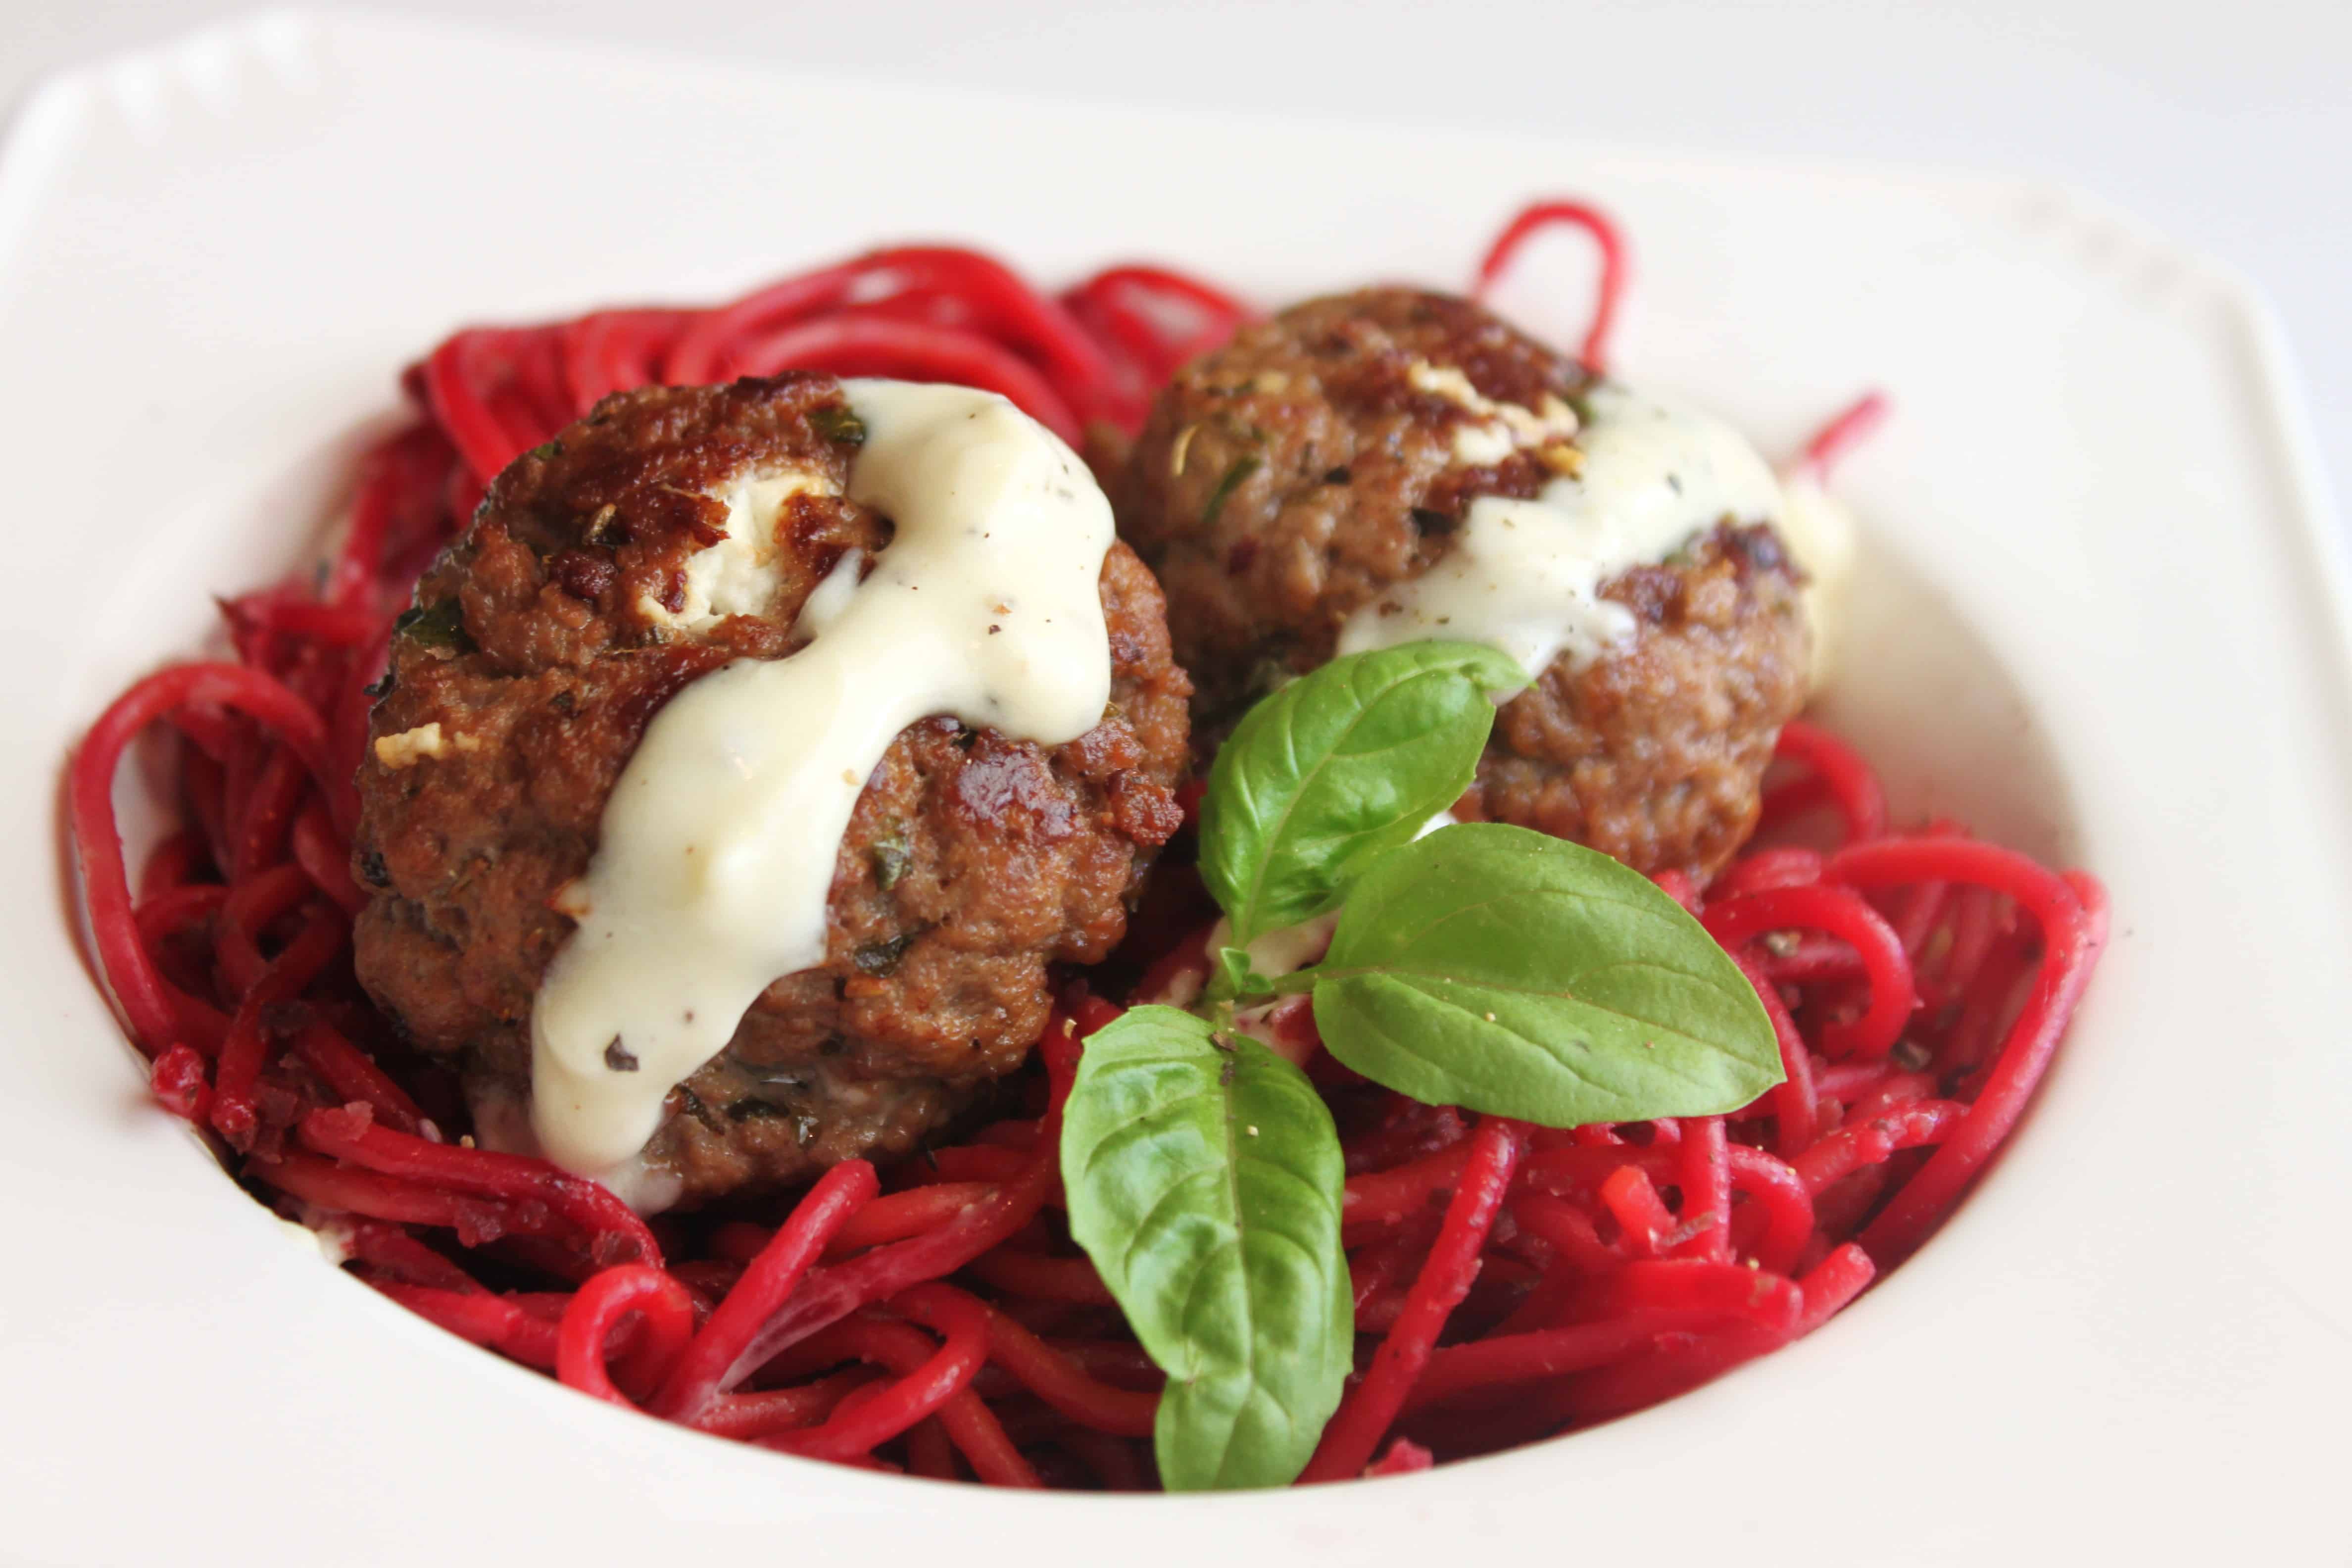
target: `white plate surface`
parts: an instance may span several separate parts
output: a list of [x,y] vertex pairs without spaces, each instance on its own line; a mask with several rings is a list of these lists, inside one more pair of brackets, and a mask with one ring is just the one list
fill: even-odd
[[[275,16],[52,82],[16,121],[0,178],[0,454],[6,458],[9,658],[0,668],[5,884],[0,1158],[13,1200],[0,1308],[0,1556],[29,1563],[652,1561],[652,1552],[954,1553],[961,1563],[1450,1561],[1499,1550],[1771,1564],[2343,1558],[2341,1413],[2352,1400],[2350,921],[2352,732],[2342,583],[2274,331],[2242,285],[2107,212],[2052,190],[1892,173],[1644,156],[1502,139],[984,101],[340,19]],[[895,237],[977,239],[1048,279],[1136,254],[1176,259],[1273,301],[1378,276],[1455,283],[1517,200],[1550,191],[1596,195],[1630,224],[1641,270],[1619,357],[1627,374],[1702,396],[1775,448],[1867,383],[1891,389],[1900,416],[1845,479],[1871,533],[1864,610],[1834,712],[1885,764],[1906,811],[1959,810],[1991,834],[2095,868],[2113,889],[2118,936],[2060,1065],[2007,1160],[1929,1249],[1819,1336],[1656,1412],[1517,1454],[1381,1485],[1207,1500],[1025,1498],[824,1468],[701,1439],[607,1409],[458,1343],[324,1266],[152,1109],[65,931],[54,800],[70,740],[125,680],[207,634],[208,599],[269,575],[321,524],[357,431],[391,410],[398,365],[453,324],[650,296],[697,299]],[[1539,255],[1505,304],[1559,339],[1581,324],[1582,262],[1565,241]]]

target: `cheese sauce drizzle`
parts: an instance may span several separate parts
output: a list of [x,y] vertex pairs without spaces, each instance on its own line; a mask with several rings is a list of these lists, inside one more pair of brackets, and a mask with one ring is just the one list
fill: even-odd
[[1631,638],[1638,628],[1631,610],[1598,595],[1603,583],[1630,568],[1655,563],[1719,521],[1779,522],[1784,509],[1781,489],[1769,466],[1734,429],[1717,419],[1603,383],[1588,392],[1578,472],[1551,480],[1532,499],[1481,497],[1472,502],[1452,548],[1431,570],[1357,610],[1342,626],[1337,651],[1348,654],[1435,637],[1484,643],[1509,655],[1533,676],[1563,654],[1579,668]]
[[724,1049],[748,1008],[771,982],[824,961],[828,895],[841,843],[866,779],[903,727],[939,713],[1049,746],[1071,741],[1098,723],[1110,696],[1110,657],[1097,581],[1114,528],[1108,502],[1076,456],[1001,395],[946,385],[851,380],[844,393],[867,434],[849,473],[847,495],[893,519],[897,532],[861,583],[852,564],[826,580],[799,623],[815,639],[784,660],[739,660],[691,684],[657,714],[604,807],[600,849],[565,900],[579,926],[548,968],[532,1014],[532,1131],[542,1153],[565,1168],[644,1192],[635,1158],[658,1125],[667,1091]]

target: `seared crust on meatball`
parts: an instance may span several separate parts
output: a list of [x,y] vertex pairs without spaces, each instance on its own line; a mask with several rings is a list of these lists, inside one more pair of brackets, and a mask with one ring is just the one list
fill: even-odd
[[[1239,333],[1229,346],[1184,368],[1163,392],[1111,490],[1121,531],[1163,583],[1176,655],[1199,689],[1196,741],[1213,745],[1257,696],[1331,658],[1347,617],[1441,560],[1477,497],[1528,498],[1578,465],[1573,410],[1589,381],[1582,369],[1466,300],[1396,288],[1310,300]],[[1559,661],[1504,710],[1462,815],[1517,822],[1585,842],[1643,869],[1712,874],[1751,831],[1773,737],[1803,701],[1808,637],[1794,570],[1769,527],[1723,527],[1693,542],[1663,565],[1633,570],[1602,584],[1602,595],[1633,608],[1641,627],[1633,643],[1574,673]]]
[[1640,620],[1639,635],[1622,650],[1577,671],[1557,659],[1528,689],[1503,705],[1474,783],[1454,811],[1464,820],[1503,820],[1587,844],[1645,872],[1678,868],[1705,883],[1754,831],[1760,782],[1780,727],[1804,702],[1808,648],[1799,590],[1772,529],[1723,525],[1679,552],[1670,564],[1626,572],[1605,585],[1602,595],[1630,607]]
[[[734,658],[788,656],[802,604],[849,551],[887,548],[890,522],[842,495],[861,432],[830,376],[793,375],[720,387],[621,394],[499,476],[467,532],[427,572],[393,650],[390,689],[373,712],[353,866],[373,898],[356,924],[355,961],[362,984],[423,1048],[460,1057],[484,1123],[528,1093],[530,1004],[543,970],[573,926],[552,904],[594,854],[604,802],[654,715],[687,684]],[[1024,1058],[1045,1026],[1049,963],[1097,961],[1116,944],[1153,852],[1181,821],[1171,791],[1186,763],[1188,681],[1171,658],[1160,590],[1131,552],[1115,543],[1100,579],[1113,665],[1112,700],[1100,725],[1052,749],[937,717],[902,731],[866,784],[835,865],[824,964],[776,981],[752,1006],[726,1051],[672,1092],[646,1159],[681,1181],[685,1202],[796,1183],[840,1159],[903,1153]],[[751,474],[803,478],[775,521],[773,598],[756,613],[712,614],[688,562],[727,535],[728,509],[712,493]]]

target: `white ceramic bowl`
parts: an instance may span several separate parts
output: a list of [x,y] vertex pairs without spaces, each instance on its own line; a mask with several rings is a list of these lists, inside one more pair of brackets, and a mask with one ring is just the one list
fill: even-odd
[[[1803,1564],[2339,1555],[2340,1412],[2352,1397],[2352,1268],[2340,1206],[2352,1184],[2351,968],[2352,747],[2342,578],[2273,328],[2241,285],[2101,208],[2016,183],[1609,153],[1504,139],[986,101],[340,19],[277,16],[51,81],[16,121],[0,175],[0,446],[7,461],[9,660],[0,668],[0,795],[10,807],[0,1158],[14,1200],[0,1303],[0,1556],[47,1563],[647,1561],[665,1550],[828,1558],[944,1550],[958,1563],[1455,1561],[1491,1552]],[[396,368],[452,325],[644,297],[705,298],[888,237],[975,239],[1050,279],[1126,256],[1167,257],[1275,300],[1379,276],[1459,283],[1494,226],[1523,197],[1591,194],[1628,222],[1640,269],[1619,356],[1629,376],[1696,395],[1780,448],[1865,384],[1890,389],[1899,416],[1843,478],[1870,533],[1859,616],[1832,714],[1885,766],[1903,812],[1955,811],[1996,837],[2095,868],[2112,887],[2117,936],[2064,1053],[2006,1160],[1927,1251],[1816,1337],[1654,1412],[1515,1454],[1381,1484],[1216,1499],[1020,1497],[820,1468],[688,1435],[595,1405],[443,1334],[326,1266],[153,1109],[66,931],[56,791],[68,743],[122,683],[207,635],[209,602],[290,562],[330,513],[357,432],[392,409]],[[1502,302],[1559,339],[1580,326],[1585,264],[1566,241],[1538,251]]]

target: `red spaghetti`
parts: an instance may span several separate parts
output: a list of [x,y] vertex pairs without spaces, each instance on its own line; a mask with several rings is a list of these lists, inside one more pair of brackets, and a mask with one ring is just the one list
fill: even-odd
[[1549,201],[1532,204],[1516,216],[1487,249],[1477,268],[1474,291],[1481,300],[1496,287],[1529,240],[1547,228],[1564,226],[1580,229],[1591,237],[1598,252],[1600,268],[1594,307],[1577,357],[1586,370],[1596,376],[1604,374],[1619,308],[1630,280],[1630,258],[1622,234],[1612,218],[1597,207],[1580,201]]
[[[1253,317],[1222,290],[1157,267],[1118,266],[1054,297],[974,252],[929,246],[877,251],[709,310],[621,310],[545,326],[460,331],[410,373],[419,418],[362,459],[350,528],[322,577],[254,593],[225,605],[237,661],[175,666],[139,682],[100,717],[71,763],[70,816],[97,956],[167,1110],[218,1135],[243,1183],[338,1240],[355,1276],[441,1327],[600,1398],[711,1433],[813,1458],[1005,1486],[1148,1487],[1159,1379],[1062,1223],[1055,1145],[1082,1039],[1120,1011],[1074,979],[1051,1016],[1024,1116],[887,1174],[846,1163],[762,1224],[684,1215],[642,1221],[601,1187],[541,1162],[473,1148],[451,1075],[396,1040],[350,973],[352,779],[394,612],[495,472],[615,389],[803,367],[992,386],[1066,436],[1132,431],[1169,373]],[[1419,1105],[1366,1084],[1322,1053],[1305,1006],[1281,1017],[1339,1119],[1349,1168],[1345,1213],[1361,1366],[1304,1480],[1402,1473],[1638,1410],[1813,1331],[1927,1237],[1998,1151],[2046,1068],[2105,940],[2100,889],[1942,826],[1894,837],[1875,775],[1840,741],[1808,724],[1789,725],[1764,837],[1811,813],[1836,824],[1830,847],[1754,847],[1705,890],[1664,878],[1750,975],[1779,1034],[1787,1081],[1737,1114],[1557,1131]],[[114,816],[112,784],[125,750],[158,724],[176,745],[179,818],[131,883]],[[1578,224],[1601,246],[1602,289],[1580,357],[1601,367],[1625,268],[1615,227],[1582,204],[1544,203],[1520,216],[1486,256],[1482,288],[1547,224]],[[1204,961],[1202,931],[1160,921],[1121,956],[1146,994]],[[1823,471],[1876,415],[1867,400],[1807,447],[1803,466]]]

